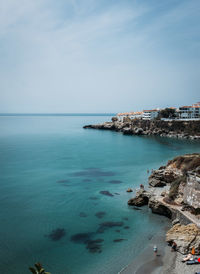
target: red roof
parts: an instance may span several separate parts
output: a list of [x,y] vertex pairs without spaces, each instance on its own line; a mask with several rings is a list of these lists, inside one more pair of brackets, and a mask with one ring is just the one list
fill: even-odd
[[155,112],[159,110],[156,109],[152,109],[154,110],[143,110],[143,112]]

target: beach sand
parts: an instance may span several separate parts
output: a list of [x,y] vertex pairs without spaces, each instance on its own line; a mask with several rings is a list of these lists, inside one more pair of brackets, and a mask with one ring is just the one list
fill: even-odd
[[[147,248],[135,259],[127,266],[118,273],[123,274],[191,274],[200,271],[200,265],[187,265],[186,263],[182,263],[181,260],[185,256],[177,252],[171,252],[171,248],[167,244],[165,241],[165,235],[161,234],[156,234],[151,240]],[[153,249],[154,245],[158,246],[158,251],[155,255]]]
[[[193,274],[197,272],[200,272],[200,264],[194,265],[187,265],[187,264],[182,262],[183,255],[177,252],[170,252],[170,248],[168,248],[169,252],[168,250],[165,257],[164,255],[164,261],[165,259],[166,263],[164,263],[162,270],[160,273],[161,274]],[[171,261],[169,265],[167,264],[168,258],[171,258]],[[167,254],[167,253],[171,253],[172,254]]]

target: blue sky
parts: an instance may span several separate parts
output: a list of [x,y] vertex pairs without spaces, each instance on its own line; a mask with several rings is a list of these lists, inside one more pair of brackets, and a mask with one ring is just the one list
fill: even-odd
[[80,112],[119,112],[144,109],[156,107],[176,106],[194,103],[200,100],[199,92],[200,80],[200,0],[169,0],[165,1],[155,0],[37,0],[1,0],[0,9],[0,112],[55,112],[59,113]]

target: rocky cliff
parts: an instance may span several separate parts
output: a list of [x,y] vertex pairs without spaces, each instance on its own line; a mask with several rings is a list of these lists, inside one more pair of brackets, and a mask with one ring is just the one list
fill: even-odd
[[151,120],[133,119],[135,120],[126,119],[122,122],[112,118],[112,122],[106,122],[101,124],[93,125],[87,125],[83,127],[86,128],[100,129],[109,130],[113,130],[128,135],[150,135],[166,137],[170,137],[190,139],[200,139],[200,121],[165,121],[159,120],[153,119],[155,120]]
[[179,224],[175,224],[167,233],[166,236],[166,240],[167,242],[171,242],[175,241],[177,245],[177,249],[183,254],[187,254],[187,253],[191,252],[192,248],[194,248],[196,254],[200,254],[200,229],[194,224],[183,225]]
[[163,202],[170,204],[182,206],[184,207],[184,210],[188,210],[195,214],[200,214],[200,153],[195,153],[193,154],[186,154],[175,158],[169,161],[165,166],[161,166],[158,170],[152,170],[151,174],[148,179],[150,189],[148,191],[142,190],[138,191],[135,197],[129,200],[128,204],[132,204],[137,206],[138,202],[141,207],[142,203],[147,204],[155,193],[155,188],[161,188],[166,186],[158,197],[163,198]]
[[153,170],[148,180],[149,184],[149,188],[147,190],[141,189],[137,192],[135,196],[128,201],[128,206],[140,206],[147,205],[152,211],[152,213],[163,215],[171,219],[174,226],[168,231],[166,238],[166,242],[176,241],[178,250],[184,254],[190,251],[194,247],[197,253],[200,254],[200,178],[200,154],[196,153],[194,154],[188,154],[174,158],[175,159],[169,161],[165,166],[161,166],[158,170]]

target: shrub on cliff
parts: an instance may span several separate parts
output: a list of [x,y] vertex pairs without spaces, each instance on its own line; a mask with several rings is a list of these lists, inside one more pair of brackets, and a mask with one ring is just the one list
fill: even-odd
[[181,169],[185,174],[188,171],[196,170],[195,169],[200,166],[200,155],[199,153],[196,153],[192,154],[187,154],[183,156],[179,156],[177,157],[172,160],[168,161],[167,167],[168,166],[172,165],[174,167],[178,169]]
[[200,157],[196,157],[194,158],[186,165],[185,170],[186,171],[194,170],[198,167],[200,166]]
[[112,122],[117,122],[118,120],[118,118],[117,117],[113,117],[111,118]]
[[182,176],[178,178],[174,181],[171,184],[169,192],[169,197],[172,201],[173,200],[177,197],[180,184],[182,183],[186,183],[187,178],[185,174],[184,176]]
[[167,108],[164,109],[159,112],[159,118],[175,118],[176,116],[176,114],[175,109]]

